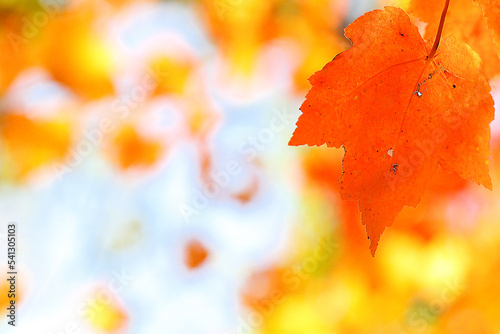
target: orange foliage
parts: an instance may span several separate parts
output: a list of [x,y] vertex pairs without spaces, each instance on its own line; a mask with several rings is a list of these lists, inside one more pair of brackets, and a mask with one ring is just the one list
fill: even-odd
[[113,66],[112,51],[105,41],[92,26],[94,17],[92,9],[82,8],[81,10],[64,12],[51,19],[49,23],[43,30],[42,63],[49,70],[56,80],[68,86],[77,93],[87,98],[99,98],[103,96],[112,94],[114,90],[110,77]]
[[363,223],[371,242],[370,250],[374,254],[384,228],[390,226],[404,206],[416,206],[438,165],[491,189],[488,165],[490,131],[488,127],[494,116],[493,101],[489,93],[490,87],[479,71],[479,58],[453,36],[442,41],[435,56],[428,57],[433,43],[424,41],[403,10],[393,7],[366,13],[345,29],[345,34],[353,43],[353,48],[342,53],[311,77],[312,88],[301,108],[302,113],[289,145],[326,145],[330,147],[344,147],[343,174],[340,184],[342,199],[358,200]]
[[205,261],[209,255],[208,251],[202,243],[195,239],[191,239],[186,245],[185,252],[185,262],[186,266],[190,269],[194,269],[200,267]]
[[161,153],[162,145],[157,142],[143,138],[132,126],[124,126],[115,138],[114,143],[115,156],[119,165],[122,169],[127,169],[132,167],[143,166],[149,167],[156,163]]
[[319,69],[327,61],[331,60],[331,55],[346,49],[347,43],[341,37],[341,23],[346,11],[339,5],[339,1],[324,0],[318,1],[285,1],[277,0],[267,1],[227,0],[203,0],[202,9],[211,33],[236,73],[251,74],[263,44],[280,38],[292,39],[300,42],[300,53],[298,66],[294,73],[294,83],[299,91],[310,89],[306,80],[310,73]]
[[0,137],[5,145],[6,151],[6,159],[10,162],[11,172],[21,178],[27,176],[30,172],[43,165],[53,161],[61,160],[67,154],[71,142],[69,125],[62,121],[46,121],[31,119],[26,116],[17,114],[8,113],[0,116]]
[[285,37],[291,37],[295,40],[300,41],[300,51],[302,54],[299,65],[294,74],[294,83],[298,91],[306,91],[311,88],[306,79],[314,72],[322,68],[324,64],[332,59],[332,55],[337,54],[347,48],[348,44],[340,33],[341,29],[342,20],[345,14],[343,10],[339,5],[340,1],[323,0],[319,1],[283,1],[277,3],[276,16],[277,35]]
[[202,0],[200,9],[209,25],[209,29],[213,36],[220,45],[222,52],[228,56],[233,65],[236,73],[250,74],[254,67],[254,63],[261,44],[269,39],[272,34],[271,20],[273,5],[273,1],[233,0]]
[[176,59],[171,57],[163,56],[152,59],[151,65],[155,71],[155,79],[157,80],[157,84],[155,94],[170,94],[168,93],[181,94],[184,92],[187,85],[188,79],[193,69],[193,65],[190,61],[183,59]]
[[0,54],[0,93],[4,93],[7,89],[13,80],[17,77],[20,72],[26,68],[37,64],[38,50],[38,46],[35,40],[30,40],[25,38],[23,32],[23,25],[19,23],[20,19],[18,16],[12,15],[6,17],[2,17],[2,25],[0,28],[0,50],[3,50]]

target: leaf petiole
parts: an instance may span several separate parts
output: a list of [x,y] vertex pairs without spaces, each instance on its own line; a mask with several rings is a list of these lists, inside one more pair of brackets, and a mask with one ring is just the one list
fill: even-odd
[[440,21],[435,40],[431,50],[428,55],[427,58],[428,60],[432,60],[434,57],[436,53],[439,44],[443,29],[444,25],[444,23],[447,11],[449,6],[450,0],[445,0],[445,5],[443,11],[441,15]]

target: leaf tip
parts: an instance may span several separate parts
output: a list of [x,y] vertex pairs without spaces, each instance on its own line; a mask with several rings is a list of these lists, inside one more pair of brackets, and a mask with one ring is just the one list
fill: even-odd
[[366,225],[366,228],[367,236],[370,242],[370,244],[369,248],[372,256],[375,257],[375,254],[382,234],[385,229],[385,225],[383,224],[378,224],[362,222]]
[[485,183],[484,184],[484,185],[488,190],[493,191],[493,187],[491,179],[489,179],[489,181]]
[[298,142],[297,137],[296,135],[295,137],[295,132],[290,139],[288,143],[288,146],[299,146],[302,145]]
[[378,246],[378,242],[379,241],[375,242],[372,240],[370,244],[370,247],[369,247],[372,257],[375,257],[375,254]]

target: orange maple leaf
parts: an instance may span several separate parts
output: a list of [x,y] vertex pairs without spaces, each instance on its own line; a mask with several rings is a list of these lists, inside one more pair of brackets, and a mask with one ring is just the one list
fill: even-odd
[[445,7],[436,41],[424,41],[406,13],[400,8],[387,7],[364,14],[345,29],[345,36],[352,41],[354,47],[339,54],[321,70],[317,72],[309,79],[312,87],[301,107],[301,113],[289,145],[324,145],[344,148],[343,173],[339,182],[342,199],[356,200],[371,243],[370,250],[374,256],[382,231],[391,224],[405,205],[414,207],[418,204],[426,186],[439,165],[488,188],[492,188],[488,165],[490,131],[489,124],[494,118],[493,100],[490,94],[490,86],[479,72],[480,60],[470,47],[453,36],[444,39],[437,50],[446,11]]

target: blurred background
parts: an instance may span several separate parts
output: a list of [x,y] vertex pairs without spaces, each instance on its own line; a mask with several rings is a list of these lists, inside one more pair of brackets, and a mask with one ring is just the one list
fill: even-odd
[[[57,334],[94,333],[240,334],[429,333],[500,333],[500,212],[499,194],[438,170],[418,208],[404,208],[393,226],[384,233],[375,258],[371,257],[356,203],[339,200],[337,181],[341,174],[342,149],[287,147],[309,85],[307,78],[351,44],[343,36],[343,28],[366,11],[386,5],[408,6],[408,2],[329,0],[181,0],[177,1],[101,0],[0,0],[0,244],[5,248],[8,222],[18,225],[18,315],[16,328],[7,325],[7,257],[2,253],[0,291],[0,332]],[[500,184],[500,139],[497,121],[492,124],[491,173],[495,190]],[[499,100],[498,57],[488,41],[491,58],[483,69],[492,86],[494,99]],[[425,22],[415,20],[425,34]]]

